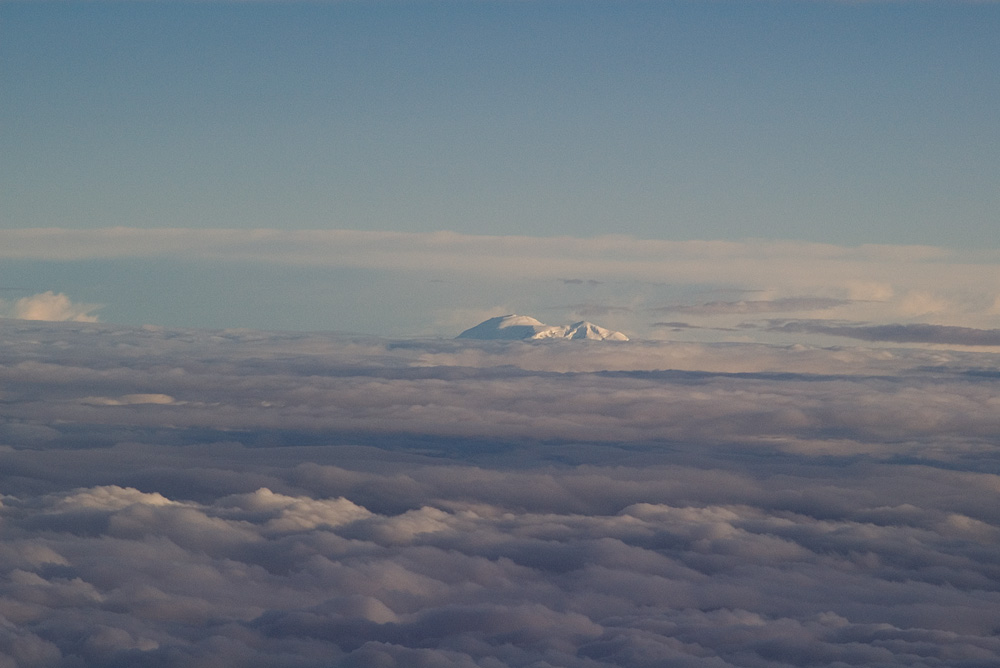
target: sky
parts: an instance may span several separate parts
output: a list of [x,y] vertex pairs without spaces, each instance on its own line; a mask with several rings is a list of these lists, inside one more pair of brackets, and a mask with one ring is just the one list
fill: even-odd
[[[731,331],[746,322],[706,320],[691,310],[710,304],[796,298],[843,300],[841,308],[789,312],[772,305],[774,317],[836,320],[868,326],[920,323],[993,329],[997,282],[980,278],[996,261],[1000,134],[994,115],[1000,103],[1000,6],[990,2],[468,2],[0,2],[0,236],[0,310],[12,317],[20,299],[63,295],[75,313],[121,324],[355,332],[386,336],[452,336],[488,316],[517,312],[558,323],[613,312],[608,325],[646,339],[784,339],[753,318],[753,333]],[[823,286],[795,267],[786,275],[733,274],[714,250],[688,253],[693,272],[604,271],[566,249],[601,243],[626,268],[648,242],[725,242],[748,245],[737,254],[790,255],[855,255],[866,246],[885,247]],[[353,260],[331,251],[325,261],[297,235],[323,232],[330,247],[346,232],[403,236],[418,248],[441,243],[440,232],[459,240],[421,265],[365,260],[373,252],[362,244]],[[900,277],[888,258],[914,255],[913,246],[948,257],[929,281],[939,292]],[[535,246],[495,276],[464,263],[465,243],[495,246],[489,265],[511,256],[504,245]],[[235,250],[204,258],[204,238],[237,231],[258,239],[252,260]],[[883,319],[875,319],[847,283],[853,272],[885,306]],[[89,232],[90,253],[68,259],[63,251]],[[188,239],[163,249],[157,233],[166,229]],[[562,267],[540,279],[537,265]],[[798,339],[824,341],[802,330]]]

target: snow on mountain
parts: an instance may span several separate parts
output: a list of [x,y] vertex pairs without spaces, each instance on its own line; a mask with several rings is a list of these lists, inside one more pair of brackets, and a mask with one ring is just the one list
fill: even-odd
[[491,318],[459,334],[457,338],[488,340],[529,340],[552,339],[577,339],[623,341],[628,341],[628,337],[620,332],[607,329],[586,321],[577,322],[570,325],[547,325],[531,317],[512,314]]
[[607,329],[586,321],[580,321],[569,326],[565,335],[566,338],[575,339],[607,340],[616,341],[628,341],[628,337],[624,334],[620,332]]

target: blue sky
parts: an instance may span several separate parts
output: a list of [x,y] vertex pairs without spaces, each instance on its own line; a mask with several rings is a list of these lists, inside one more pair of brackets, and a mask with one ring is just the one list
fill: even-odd
[[[453,2],[175,3],[0,3],[1,180],[0,225],[5,229],[187,228],[206,229],[352,230],[419,233],[447,230],[469,235],[589,238],[613,233],[654,240],[792,240],[850,247],[862,244],[925,245],[960,250],[996,248],[1000,135],[994,112],[1000,105],[1000,6],[993,3],[912,2]],[[69,267],[36,257],[31,266],[7,267],[2,276],[7,290],[65,292],[75,299],[105,304],[104,317],[121,321],[179,319],[165,310],[138,310],[80,274],[59,284]],[[399,333],[406,327],[326,320],[248,309],[237,318],[180,317],[179,324],[373,328],[379,333]],[[130,282],[155,295],[154,282],[176,292],[186,272],[167,267],[161,278],[99,263],[109,274],[105,283]],[[186,312],[219,311],[225,296],[206,273],[202,295]],[[220,286],[247,271],[215,268]],[[355,275],[344,284],[347,291],[368,279]]]

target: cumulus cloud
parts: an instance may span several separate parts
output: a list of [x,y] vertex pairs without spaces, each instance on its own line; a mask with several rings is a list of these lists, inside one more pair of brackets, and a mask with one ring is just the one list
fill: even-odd
[[1,323],[0,386],[5,409],[0,434],[0,617],[0,665],[70,667],[129,665],[420,666],[607,668],[625,666],[997,665],[1000,531],[996,355],[969,351],[643,342],[578,346],[439,340],[397,341],[319,334],[181,330],[7,320]]
[[18,299],[9,308],[9,317],[26,320],[51,321],[97,322],[98,318],[91,313],[101,307],[97,305],[85,304],[74,304],[64,293],[46,292]]

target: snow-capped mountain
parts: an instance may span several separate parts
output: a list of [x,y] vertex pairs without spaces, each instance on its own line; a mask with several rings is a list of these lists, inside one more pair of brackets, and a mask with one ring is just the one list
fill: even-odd
[[628,337],[620,332],[607,329],[586,321],[582,321],[568,325],[547,325],[531,317],[512,314],[491,318],[463,332],[456,338],[488,340],[529,340],[552,339],[579,339],[621,341],[628,341]]

